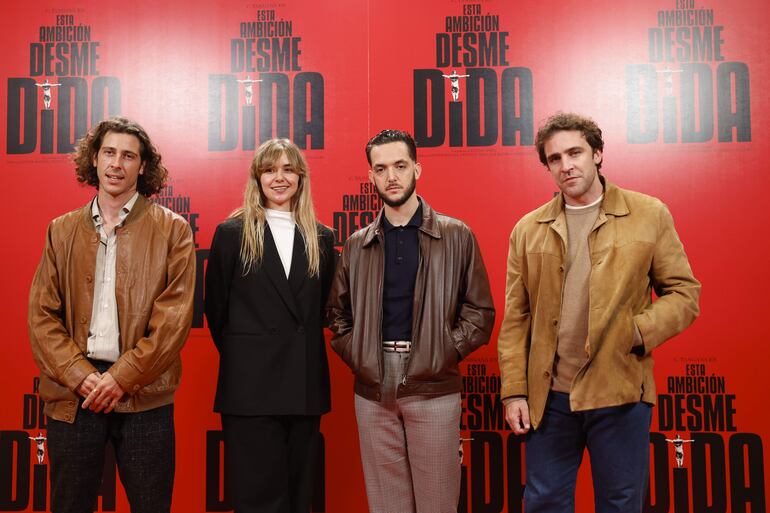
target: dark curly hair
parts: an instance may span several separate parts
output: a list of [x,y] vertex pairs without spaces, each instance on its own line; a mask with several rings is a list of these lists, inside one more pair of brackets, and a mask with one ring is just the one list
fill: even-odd
[[368,162],[371,166],[371,151],[374,146],[395,142],[404,142],[408,149],[408,153],[411,159],[416,162],[416,143],[412,136],[407,132],[399,130],[393,130],[387,129],[380,132],[369,140],[366,146],[366,153]]
[[[593,119],[573,113],[567,113],[559,112],[547,119],[537,132],[535,144],[538,152],[541,163],[547,166],[547,158],[545,154],[544,146],[547,140],[555,133],[559,131],[568,131],[575,130],[580,131],[594,152],[603,150],[604,143],[602,137],[602,131]],[[602,162],[597,165],[597,170],[600,170]]]
[[100,148],[106,134],[110,132],[133,135],[140,141],[140,157],[144,167],[143,173],[138,176],[137,189],[139,193],[146,197],[156,194],[166,185],[168,172],[161,162],[161,155],[151,141],[146,131],[137,123],[124,117],[117,116],[100,122],[89,131],[77,144],[73,159],[76,165],[76,173],[78,182],[96,187],[98,190],[99,182],[96,168],[93,164],[94,159]]

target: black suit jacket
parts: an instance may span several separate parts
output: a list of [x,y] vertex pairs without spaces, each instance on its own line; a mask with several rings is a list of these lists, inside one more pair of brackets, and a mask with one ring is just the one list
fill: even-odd
[[307,276],[307,259],[301,234],[296,227],[290,272],[287,280],[270,228],[266,225],[263,261],[244,276],[242,263],[239,255],[242,235],[242,220],[229,218],[217,227],[210,250],[205,279],[205,312],[213,339],[220,354],[220,362],[214,411],[235,415],[320,415],[330,410],[329,374],[323,330],[324,309],[334,271],[336,255],[332,230],[322,225],[317,225],[321,257],[319,277]]

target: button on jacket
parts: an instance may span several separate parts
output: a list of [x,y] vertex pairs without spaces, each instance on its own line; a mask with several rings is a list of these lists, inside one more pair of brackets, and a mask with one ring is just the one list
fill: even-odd
[[[698,300],[701,284],[695,279],[667,208],[660,200],[640,193],[621,189],[603,180],[605,188],[599,216],[588,238],[591,266],[589,285],[589,325],[586,349],[588,360],[577,373],[571,387],[570,402],[573,412],[642,401],[654,404],[656,396],[651,351],[690,325],[699,313]],[[510,237],[507,277],[505,315],[497,341],[502,381],[501,397],[527,396],[532,424],[537,427],[541,420],[550,388],[559,328],[567,236],[562,194],[524,217],[516,225]],[[633,350],[634,324],[638,327],[644,343],[643,352]],[[658,297],[653,303],[651,295],[653,289]]]
[[[494,309],[486,271],[476,240],[469,228],[459,220],[434,212],[422,198],[423,219],[419,231],[420,256],[415,284],[411,355],[405,376],[397,392],[398,397],[413,395],[439,396],[461,391],[461,377],[457,362],[488,341],[494,324]],[[335,335],[332,340],[332,347],[354,373],[356,394],[378,402],[381,397],[382,377],[382,336],[381,332],[384,265],[384,238],[382,225],[384,210],[380,212],[374,222],[351,236],[346,243],[336,273],[329,299],[328,312],[330,326]]]
[[[144,411],[171,403],[181,376],[180,351],[189,332],[192,321],[196,257],[191,229],[182,217],[139,196],[123,226],[116,229],[117,249],[115,292],[120,326],[120,357],[108,371],[126,393],[114,410],[120,412]],[[48,227],[45,247],[30,290],[28,325],[33,356],[41,371],[39,394],[45,402],[45,413],[56,420],[74,422],[79,399],[76,391],[84,379],[96,370],[85,357],[94,296],[94,275],[99,236],[94,227],[90,202],[86,206],[53,220]]]

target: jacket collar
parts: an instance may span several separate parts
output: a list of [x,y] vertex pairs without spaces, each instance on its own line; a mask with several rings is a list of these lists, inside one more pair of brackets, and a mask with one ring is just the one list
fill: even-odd
[[607,215],[620,216],[628,215],[630,211],[621,190],[613,184],[604,180],[603,176],[601,179],[605,189],[604,195],[604,199],[602,203],[602,208]]
[[[629,215],[629,209],[620,189],[600,175],[599,177],[604,189],[604,197],[601,206],[601,210],[605,215],[621,216]],[[546,204],[546,208],[542,211],[537,219],[538,222],[548,223],[555,221],[564,210],[564,204],[563,193],[558,193],[550,202]]]
[[[420,225],[419,230],[432,237],[438,239],[442,238],[437,220],[437,214],[422,197],[418,196],[422,206],[422,221]],[[365,228],[363,246],[366,247],[373,243],[375,240],[379,240],[380,235],[384,233],[383,225],[384,211],[384,206],[373,222]]]
[[[150,202],[149,199],[141,194],[139,194],[125,220],[123,221],[122,226],[126,226],[138,219],[145,210]],[[95,230],[92,212],[92,200],[87,203],[81,210],[81,219],[90,229]]]

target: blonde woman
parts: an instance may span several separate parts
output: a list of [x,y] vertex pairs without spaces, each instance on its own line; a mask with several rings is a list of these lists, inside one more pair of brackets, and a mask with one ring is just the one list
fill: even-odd
[[335,264],[333,231],[316,221],[312,203],[308,166],[298,147],[287,139],[274,139],[261,144],[252,162],[243,205],[217,227],[211,247],[206,274],[205,311],[212,337],[220,354],[219,374],[214,409],[221,414],[225,448],[225,487],[228,498],[236,513],[258,512],[309,513],[318,448],[320,416],[330,410],[329,377],[323,330],[323,313]]

